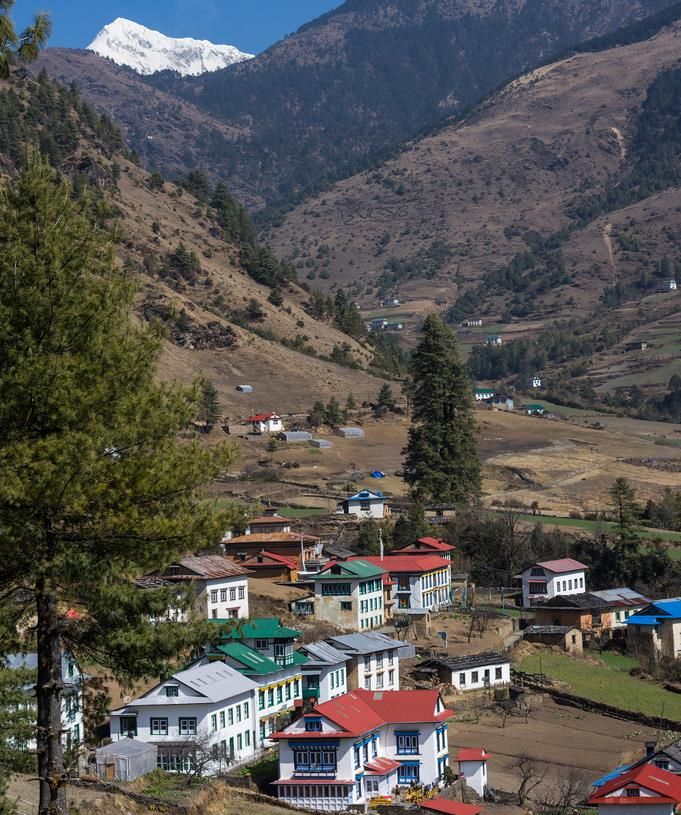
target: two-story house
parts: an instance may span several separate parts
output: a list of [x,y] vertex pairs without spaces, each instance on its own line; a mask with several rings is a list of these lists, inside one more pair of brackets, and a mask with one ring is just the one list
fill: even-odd
[[371,690],[398,690],[400,686],[400,658],[412,657],[415,652],[414,647],[400,640],[396,640],[380,632],[370,631],[368,632],[329,636],[326,641],[336,649],[346,654],[350,659],[347,665],[347,676],[348,690],[362,689]]
[[292,530],[291,519],[280,516],[273,510],[266,510],[263,515],[250,519],[245,528],[243,534],[235,534],[231,529],[226,532],[221,542],[224,553],[233,560],[240,562],[256,557],[264,552],[295,559],[299,566],[302,566],[301,560],[313,559],[320,554],[321,546],[319,537]]
[[[167,584],[190,587],[194,594],[194,606],[200,614],[208,619],[243,619],[249,617],[248,579],[249,570],[221,555],[207,555],[205,556],[187,556],[174,562],[164,570],[147,575],[145,579],[159,579]],[[183,610],[174,615],[181,621],[186,621],[187,615]]]
[[[61,738],[62,746],[68,749],[77,745],[84,739],[83,702],[83,686],[86,678],[80,671],[74,658],[64,650],[61,655],[61,671],[63,686],[61,697]],[[29,676],[37,676],[38,662],[37,653],[13,654],[7,656],[4,661],[0,659],[0,666],[12,670],[18,670]],[[24,688],[28,705],[35,707],[35,683],[31,680]],[[26,745],[27,749],[35,750],[35,741],[33,740]]]
[[326,642],[320,641],[302,645],[299,650],[308,660],[302,667],[302,675],[303,679],[302,694],[304,700],[316,703],[322,703],[346,693],[348,689],[347,678],[347,666],[351,659],[350,655]]
[[197,753],[205,755],[207,750],[212,756],[207,772],[216,772],[227,763],[247,760],[255,754],[256,734],[255,702],[258,686],[256,682],[222,663],[197,664],[175,674],[124,706],[111,712],[111,738],[115,740],[131,737],[157,746],[157,766],[165,771],[183,771],[192,765]]
[[542,603],[533,605],[535,616],[535,623],[539,626],[567,626],[579,629],[585,639],[596,636],[612,637],[614,631],[613,626],[614,615],[608,602],[588,592],[568,595],[558,595]]
[[528,608],[538,603],[559,595],[563,595],[584,593],[586,589],[586,576],[587,566],[572,558],[565,558],[554,560],[534,563],[526,568],[517,578],[522,580],[522,602],[524,608]]
[[607,602],[612,613],[612,627],[614,633],[624,633],[626,629],[626,624],[629,617],[642,611],[652,601],[638,592],[626,587],[620,587],[611,589],[590,592],[592,595]]
[[640,764],[606,781],[597,787],[586,800],[586,805],[596,808],[601,815],[673,815],[681,803],[681,777],[651,764]]
[[391,800],[394,787],[437,783],[443,778],[448,762],[447,722],[453,713],[445,708],[438,692],[434,690],[380,692],[356,690],[318,706],[273,736],[279,743],[279,779],[275,782],[280,800],[310,810],[339,811],[367,805],[375,798]]
[[332,563],[314,576],[314,614],[318,619],[328,621],[341,628],[353,631],[363,631],[383,627],[385,620],[383,578],[386,570],[372,563],[366,558]]
[[295,708],[296,701],[302,699],[302,669],[308,660],[305,654],[294,649],[294,642],[300,637],[300,633],[282,625],[278,618],[254,618],[223,635],[223,641],[212,649],[201,661],[221,661],[253,680],[257,685],[256,723],[258,744],[262,746],[270,734],[280,726],[282,718],[287,718]]
[[[401,609],[422,609],[435,611],[450,602],[451,578],[451,562],[435,554],[410,555],[398,553],[384,556],[371,556],[362,559],[388,572],[393,583],[392,592],[395,614],[399,614]],[[352,558],[347,562],[353,562],[356,558]]]
[[429,536],[424,536],[413,543],[407,544],[401,547],[393,549],[389,554],[390,556],[410,554],[432,554],[451,561],[455,547],[442,539]]
[[627,631],[627,641],[629,650],[640,657],[647,657],[655,661],[663,657],[676,659],[681,657],[681,597],[654,601],[648,605],[639,612],[628,617],[626,621]]
[[382,492],[364,489],[350,496],[338,504],[336,512],[338,514],[351,515],[362,518],[382,519],[385,515],[389,514],[387,510],[385,497]]

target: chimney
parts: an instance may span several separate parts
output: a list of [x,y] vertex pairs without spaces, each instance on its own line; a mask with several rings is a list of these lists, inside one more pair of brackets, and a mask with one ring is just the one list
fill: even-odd
[[645,744],[646,758],[650,758],[654,755],[656,747],[656,741],[646,741]]
[[379,530],[379,539],[380,559],[382,563],[384,559],[384,546],[382,534],[382,531]]

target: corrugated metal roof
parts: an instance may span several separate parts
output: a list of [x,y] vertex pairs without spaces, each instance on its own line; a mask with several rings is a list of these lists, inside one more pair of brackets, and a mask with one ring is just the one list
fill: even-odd
[[131,738],[125,738],[98,748],[94,751],[99,755],[126,756],[133,756],[143,754],[149,752],[157,753],[157,745],[144,742]]
[[354,633],[343,635],[332,636],[327,638],[327,642],[334,646],[346,651],[353,653],[364,654],[387,649],[408,647],[407,643],[392,638],[379,632],[367,632],[365,633]]
[[278,618],[270,617],[264,618],[253,618],[239,625],[227,633],[225,636],[230,639],[240,640],[247,639],[296,639],[300,637],[300,632],[295,630],[281,625],[281,621]]
[[[205,556],[189,556],[176,561],[180,566],[192,572],[196,576],[207,579],[247,575],[247,569],[221,555],[209,555]],[[167,570],[160,576],[166,580],[183,580],[192,579],[192,575],[176,574]]]
[[348,661],[351,657],[347,653],[342,651],[323,641],[319,641],[303,645],[300,650],[307,654],[310,663],[320,663],[326,665],[333,665],[342,663]]
[[233,659],[244,666],[243,673],[250,675],[252,674],[260,676],[278,672],[282,670],[281,666],[269,658],[239,642],[230,642],[218,646],[215,652],[219,652]]
[[594,596],[600,597],[614,606],[622,606],[627,607],[648,605],[651,601],[649,599],[629,588],[623,587],[591,592]]
[[[342,577],[352,577],[363,578],[378,577],[384,574],[388,570],[375,564],[368,559],[359,558],[346,561],[338,562],[332,564],[322,571],[316,578],[317,580],[332,579],[336,579]],[[338,570],[338,573],[333,573],[332,569]]]
[[557,574],[570,572],[571,571],[588,570],[588,566],[572,558],[564,558],[553,560],[535,563],[534,566],[539,566]]

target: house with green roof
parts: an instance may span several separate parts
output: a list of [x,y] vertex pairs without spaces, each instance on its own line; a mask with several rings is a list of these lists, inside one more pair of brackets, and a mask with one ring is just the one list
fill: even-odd
[[[231,627],[220,633],[220,643],[211,648],[203,661],[221,661],[258,683],[256,710],[260,746],[267,746],[268,736],[281,726],[282,717],[286,717],[294,708],[296,700],[302,699],[302,667],[308,660],[307,656],[293,649],[294,643],[300,636],[300,632],[282,625],[279,618],[252,618],[242,624]],[[211,622],[219,623],[224,621],[216,620]]]
[[328,621],[348,631],[364,631],[382,627],[385,623],[384,595],[383,588],[384,581],[390,579],[386,570],[363,559],[349,561],[340,561],[331,564],[315,576],[314,587],[314,613],[316,618]]
[[474,396],[476,402],[485,401],[493,397],[495,392],[493,388],[489,387],[479,387],[474,389]]

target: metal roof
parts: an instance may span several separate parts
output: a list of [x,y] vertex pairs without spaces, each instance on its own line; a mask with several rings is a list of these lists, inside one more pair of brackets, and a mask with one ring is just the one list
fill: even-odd
[[326,642],[322,641],[318,641],[301,646],[301,650],[308,656],[310,665],[315,664],[334,665],[346,662],[351,658],[349,654],[338,649]]
[[363,558],[333,563],[316,576],[315,580],[337,579],[344,577],[367,578],[378,577],[384,574],[387,570],[376,565],[368,560]]
[[283,669],[273,660],[239,642],[231,642],[217,646],[216,651],[235,660],[245,667],[238,670],[247,675],[256,675],[260,676],[278,672]]
[[573,571],[587,570],[590,567],[572,558],[563,558],[554,560],[539,562],[536,563],[524,570],[526,571],[534,566],[538,566],[557,574],[566,573]]
[[574,626],[546,625],[533,625],[524,629],[523,633],[526,637],[527,634],[566,634],[574,630],[579,630]]
[[626,607],[639,606],[644,606],[650,603],[650,599],[645,597],[631,589],[626,587],[616,588],[590,592],[595,596],[602,598],[614,606],[622,606]]
[[423,666],[441,666],[453,670],[479,667],[490,665],[510,663],[510,658],[506,655],[499,652],[482,652],[480,653],[458,657],[436,658],[430,659],[416,666],[417,669]]
[[277,618],[273,617],[261,617],[259,618],[253,618],[238,625],[230,631],[226,633],[225,637],[229,639],[241,640],[246,639],[296,639],[300,637],[300,632],[295,630],[281,625],[281,621]]
[[378,651],[396,648],[408,647],[407,643],[392,638],[379,632],[367,632],[365,633],[353,633],[344,635],[330,636],[325,640],[331,645],[347,652],[360,654],[371,653]]
[[547,608],[552,609],[605,609],[610,608],[611,604],[589,592],[569,595],[558,595],[534,606],[537,609]]
[[116,756],[131,756],[143,754],[149,752],[157,753],[157,745],[144,742],[131,738],[125,738],[100,747],[95,750],[96,754],[101,754]]
[[195,577],[210,579],[247,575],[248,570],[236,563],[220,555],[209,555],[205,556],[190,556],[182,558],[175,563],[191,572],[194,575],[177,574],[165,569],[161,576],[164,580],[186,580]]

